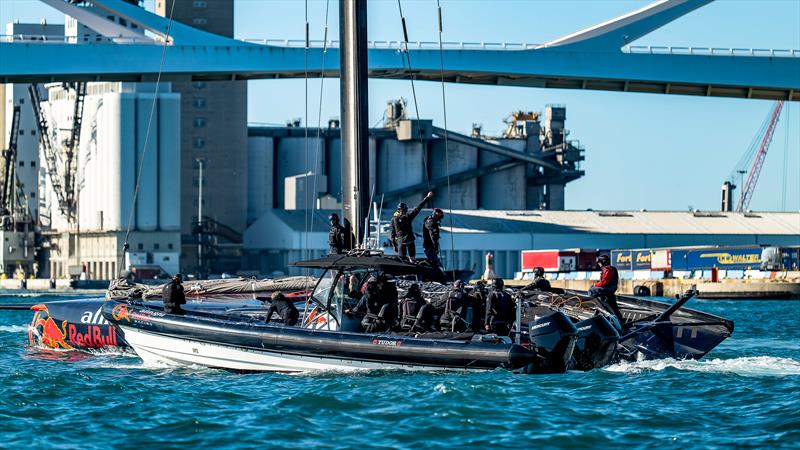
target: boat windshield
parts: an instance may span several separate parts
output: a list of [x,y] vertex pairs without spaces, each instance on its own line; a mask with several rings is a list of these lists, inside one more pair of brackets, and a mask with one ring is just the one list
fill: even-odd
[[334,282],[336,273],[329,270],[326,270],[320,277],[318,282],[313,291],[311,297],[317,303],[322,306],[326,306],[328,302],[330,292]]

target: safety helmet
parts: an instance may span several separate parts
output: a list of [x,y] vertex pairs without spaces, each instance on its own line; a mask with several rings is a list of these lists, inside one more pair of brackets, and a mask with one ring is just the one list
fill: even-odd
[[328,219],[332,222],[339,222],[339,216],[337,213],[333,213],[329,215]]
[[406,203],[402,202],[400,202],[397,207],[397,210],[400,211],[404,211],[408,210],[408,206]]
[[539,266],[538,266],[533,269],[533,274],[538,277],[539,277],[543,276],[545,272],[543,268]]
[[433,212],[433,216],[440,219],[444,217],[444,213],[442,209],[440,208],[435,208]]
[[494,288],[499,289],[505,288],[504,287],[504,282],[502,278],[496,278],[493,280],[493,284]]
[[610,259],[608,255],[606,254],[602,254],[597,257],[596,262],[602,266],[606,266],[610,264]]

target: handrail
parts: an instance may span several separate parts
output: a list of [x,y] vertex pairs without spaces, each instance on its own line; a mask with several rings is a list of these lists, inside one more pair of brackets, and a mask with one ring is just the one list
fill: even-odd
[[634,54],[662,54],[677,55],[710,56],[771,57],[794,58],[800,57],[800,50],[794,49],[734,48],[715,47],[655,46],[629,45],[622,48],[622,52]]
[[[639,54],[670,55],[715,56],[762,57],[800,58],[800,49],[785,49],[705,47],[634,45],[628,45],[621,48],[622,53]],[[113,38],[102,37],[95,34],[87,34],[80,36],[17,34],[10,35],[0,34],[0,42],[19,42],[40,44],[57,43],[88,44],[161,44],[147,35],[140,38],[117,37]],[[452,41],[442,43],[443,48],[450,50],[491,50],[514,51],[537,49],[541,44],[521,43],[493,42]],[[263,38],[258,39],[242,38],[237,40],[247,43],[279,47],[304,48],[307,42],[302,39],[285,39]],[[375,40],[367,42],[370,49],[391,49],[402,51],[406,49],[406,43],[398,40]],[[440,43],[433,41],[414,41],[407,44],[408,49],[421,50],[438,50]],[[339,40],[310,40],[309,45],[313,48],[338,48]]]

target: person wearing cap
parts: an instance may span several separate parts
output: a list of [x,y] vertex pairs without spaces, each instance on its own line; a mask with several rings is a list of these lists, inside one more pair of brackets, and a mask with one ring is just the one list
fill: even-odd
[[441,208],[435,208],[432,214],[426,218],[423,224],[423,246],[426,257],[431,264],[437,267],[440,266],[439,252],[440,248],[439,244],[440,236],[440,223],[445,214]]
[[277,291],[272,294],[270,301],[270,305],[267,311],[266,316],[265,323],[270,323],[272,316],[276,311],[286,326],[294,326],[298,322],[299,312],[292,301],[290,301],[282,292]]
[[550,291],[551,287],[550,283],[544,276],[545,270],[541,267],[535,267],[533,270],[534,277],[531,283],[525,286],[522,290],[526,291],[531,290]]
[[346,239],[346,228],[340,224],[340,219],[338,213],[331,213],[329,219],[331,226],[329,234],[329,254],[339,254],[343,253],[347,250]]
[[182,285],[182,275],[178,272],[162,289],[162,299],[164,306],[164,312],[171,314],[185,314],[185,312],[180,306],[186,304],[184,289]]
[[589,289],[589,295],[599,300],[607,310],[617,316],[617,317],[622,322],[622,315],[616,302],[615,293],[618,287],[619,277],[617,269],[611,265],[610,259],[607,254],[602,254],[596,260],[597,264],[601,269],[601,275],[600,280]]
[[421,202],[413,209],[409,211],[407,203],[399,203],[391,222],[391,241],[394,248],[400,257],[407,257],[414,261],[416,252],[415,241],[415,236],[413,230],[413,222],[425,203],[433,197],[433,192],[428,192]]

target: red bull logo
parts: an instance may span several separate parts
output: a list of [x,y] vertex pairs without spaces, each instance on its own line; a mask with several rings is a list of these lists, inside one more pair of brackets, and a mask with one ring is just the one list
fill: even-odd
[[[50,316],[47,306],[42,304],[31,306],[32,310],[37,311],[32,327],[40,329],[39,342],[48,347],[58,349],[72,350],[74,348],[66,342],[67,334],[67,320],[63,321],[60,327]],[[33,344],[33,330],[31,330],[29,336]],[[46,318],[41,317],[42,314],[46,314]]]
[[112,317],[115,321],[119,322],[123,320],[130,322],[130,317],[127,305],[119,304],[112,309]]

